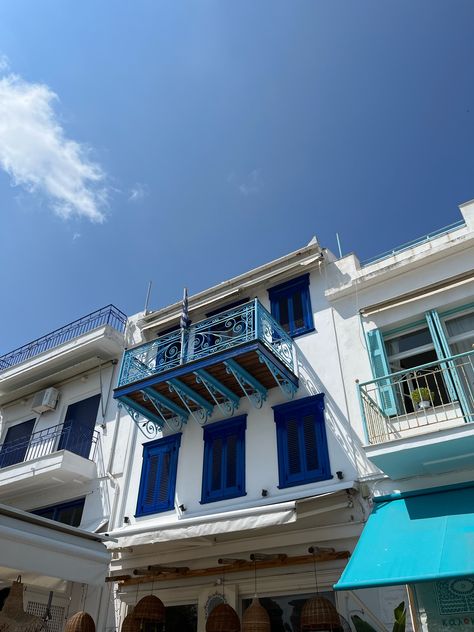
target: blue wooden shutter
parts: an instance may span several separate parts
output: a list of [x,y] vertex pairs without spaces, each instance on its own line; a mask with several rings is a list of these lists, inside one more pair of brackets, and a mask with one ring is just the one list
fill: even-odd
[[173,508],[176,479],[178,449],[181,435],[180,434],[165,438],[144,446],[143,464],[137,508],[137,515],[141,515],[165,511]]
[[303,417],[302,424],[305,454],[305,468],[307,473],[311,473],[320,469],[317,445],[316,425],[315,414],[308,414]]
[[304,450],[304,443],[303,443],[299,427],[299,423],[297,418],[293,418],[288,420],[286,427],[287,443],[288,475],[288,480],[298,480],[302,477],[303,473],[302,451]]
[[[374,378],[378,378],[389,374],[390,372],[382,335],[379,329],[374,329],[366,333],[369,354]],[[380,405],[386,415],[388,416],[397,414],[397,407],[394,389],[390,384],[390,379],[377,381]]]
[[[454,401],[458,400],[463,413],[467,419],[470,413],[468,402],[455,364],[453,360],[439,364],[443,369],[443,377],[451,400]],[[433,341],[438,359],[443,359],[451,356],[451,351],[443,328],[438,314],[435,309],[426,313],[426,318]]]

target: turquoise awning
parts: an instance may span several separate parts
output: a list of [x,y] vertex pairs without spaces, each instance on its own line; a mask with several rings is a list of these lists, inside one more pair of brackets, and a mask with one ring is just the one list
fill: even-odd
[[474,575],[474,483],[470,484],[428,489],[375,498],[374,507],[357,545],[338,583],[333,587],[337,590],[357,589],[380,586],[408,584],[469,575]]

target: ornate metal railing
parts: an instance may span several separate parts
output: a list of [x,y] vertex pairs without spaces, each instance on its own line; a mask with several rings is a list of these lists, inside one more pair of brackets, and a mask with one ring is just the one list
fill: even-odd
[[457,425],[461,422],[474,422],[474,350],[390,374],[358,385],[359,399],[367,443],[374,444],[389,441],[434,429],[435,424],[440,429],[448,424]]
[[99,435],[98,431],[73,423],[67,427],[61,424],[34,432],[30,436],[3,443],[0,449],[0,468],[32,460],[49,455],[60,450],[67,450],[88,459],[95,460],[95,454]]
[[0,357],[0,372],[21,363],[44,352],[59,346],[62,344],[102,326],[108,325],[120,332],[124,331],[127,318],[126,315],[113,305],[108,305],[39,338]]
[[182,333],[179,329],[150,342],[128,350],[124,354],[118,386],[126,385],[147,377],[165,372],[184,364],[214,355],[249,342],[259,340],[291,371],[296,375],[297,373],[294,344],[292,339],[258,300],[257,299],[193,324]]

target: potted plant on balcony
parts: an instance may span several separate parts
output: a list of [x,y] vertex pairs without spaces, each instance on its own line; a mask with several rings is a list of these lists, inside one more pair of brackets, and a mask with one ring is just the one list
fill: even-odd
[[418,406],[418,408],[423,409],[429,408],[432,404],[434,394],[429,388],[425,387],[420,387],[411,392],[410,396],[414,404]]

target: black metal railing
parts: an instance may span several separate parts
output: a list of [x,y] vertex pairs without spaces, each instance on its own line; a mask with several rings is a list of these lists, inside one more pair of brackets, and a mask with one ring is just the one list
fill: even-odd
[[98,431],[79,424],[73,423],[69,425],[61,424],[40,430],[27,437],[23,437],[4,443],[0,449],[0,469],[16,464],[29,461],[49,455],[60,450],[67,450],[85,458],[94,460],[99,435]]
[[120,332],[124,331],[127,318],[126,315],[113,305],[108,305],[39,338],[0,357],[0,371],[3,371],[21,363],[44,352],[59,346],[73,339],[100,327],[108,325]]

